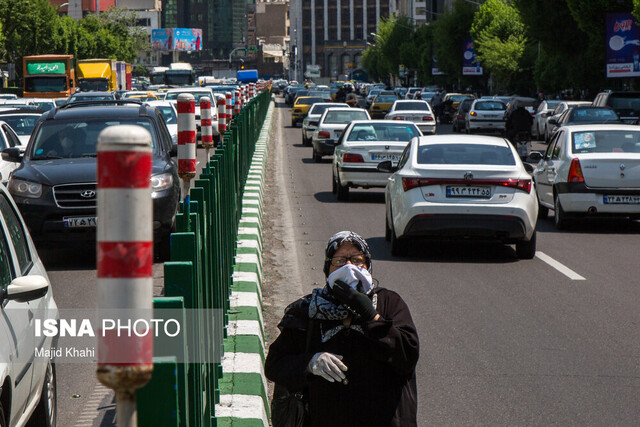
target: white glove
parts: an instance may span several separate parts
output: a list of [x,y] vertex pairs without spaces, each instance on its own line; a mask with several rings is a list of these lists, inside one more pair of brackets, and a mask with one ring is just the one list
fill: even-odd
[[347,371],[347,366],[342,363],[341,360],[344,356],[332,354],[327,352],[318,352],[313,356],[308,365],[308,369],[312,374],[320,376],[330,382],[342,382],[346,377],[343,371]]

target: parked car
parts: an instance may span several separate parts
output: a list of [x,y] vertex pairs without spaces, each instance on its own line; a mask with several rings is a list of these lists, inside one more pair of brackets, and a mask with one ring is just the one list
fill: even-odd
[[24,426],[30,420],[34,425],[55,426],[57,417],[57,388],[55,364],[51,357],[40,358],[37,353],[57,347],[57,337],[36,337],[35,322],[48,319],[59,320],[58,312],[49,278],[18,209],[7,189],[0,185],[0,334],[3,338],[0,343],[0,426]]
[[365,109],[348,107],[350,108],[330,108],[325,110],[319,120],[318,125],[312,137],[312,159],[316,162],[320,162],[323,155],[333,155],[336,142],[349,123],[354,120],[370,120],[370,116]]
[[608,124],[622,124],[622,122],[617,115],[614,110],[608,107],[596,107],[589,105],[583,106],[573,106],[564,111],[557,119],[554,117],[550,119],[548,125],[552,136],[560,127],[575,124],[595,124],[599,123]]
[[414,123],[410,123],[391,120],[369,120],[367,121],[352,121],[344,131],[336,144],[333,160],[333,166],[332,191],[336,196],[338,200],[347,200],[349,196],[349,189],[357,187],[366,188],[378,187],[385,188],[390,174],[376,170],[378,162],[388,160],[396,164],[410,139],[423,135]]
[[640,219],[640,129],[634,125],[612,125],[591,124],[583,125],[562,126],[554,135],[533,173],[539,202],[539,218],[547,217],[549,209],[554,209],[554,225],[559,229],[565,229],[574,218],[597,216],[619,216]]
[[599,93],[595,98],[592,105],[612,108],[624,123],[631,124],[635,123],[640,117],[640,92],[622,91],[607,91]]
[[583,106],[593,105],[589,102],[585,101],[561,101],[554,110],[549,116],[547,120],[547,126],[545,136],[545,141],[549,141],[551,137],[552,133],[551,125],[549,127],[549,120],[553,119],[557,120],[563,112],[572,106],[576,106],[585,105]]
[[372,118],[382,119],[389,111],[394,102],[400,99],[395,95],[388,95],[378,94],[373,100],[369,109]]
[[320,97],[304,96],[296,99],[294,104],[291,110],[291,126],[296,127],[298,123],[302,123],[308,112],[310,108],[314,103],[320,103],[326,101]]
[[384,118],[388,120],[403,120],[412,122],[417,125],[420,130],[424,135],[436,133],[436,125],[435,116],[427,101],[423,100],[398,100],[393,103],[389,112]]
[[508,244],[515,243],[517,256],[524,259],[534,258],[536,245],[536,233],[535,229],[538,207],[532,178],[513,147],[505,138],[485,136],[438,135],[411,139],[395,168],[390,161],[380,162],[378,170],[393,172],[385,189],[386,220],[385,238],[391,242],[391,253],[396,256],[406,255],[410,247],[409,240],[430,238],[496,240]]
[[316,103],[312,105],[302,123],[302,141],[303,145],[310,145],[312,140],[313,134],[316,129],[319,120],[323,112],[328,108],[349,107],[349,105],[345,103],[339,103],[331,102],[329,103]]
[[533,138],[540,140],[544,139],[546,134],[547,121],[553,111],[560,102],[563,102],[560,100],[542,100],[534,111],[533,119],[533,123],[531,133]]
[[470,98],[468,98],[461,101],[459,105],[458,109],[453,119],[452,128],[453,132],[461,132],[464,130],[466,133],[466,116],[474,100]]
[[501,135],[505,134],[506,113],[506,105],[502,102],[498,100],[474,100],[471,105],[469,111],[466,115],[465,124],[465,129],[468,134],[483,132],[496,132]]
[[149,131],[152,138],[152,159],[151,196],[153,200],[154,237],[157,249],[166,255],[169,236],[173,228],[180,198],[180,190],[177,172],[177,149],[173,144],[161,112],[154,107],[131,101],[118,100],[108,105],[97,105],[87,106],[71,103],[45,113],[37,124],[26,150],[23,156],[18,148],[9,148],[2,151],[2,159],[21,163],[9,178],[8,187],[36,243],[52,246],[77,242],[94,242],[96,237],[96,174],[97,138],[105,127],[117,125],[138,125]]

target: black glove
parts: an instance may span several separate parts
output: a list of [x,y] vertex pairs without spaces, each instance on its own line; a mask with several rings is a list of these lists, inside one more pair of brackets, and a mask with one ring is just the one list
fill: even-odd
[[350,287],[342,281],[336,280],[332,289],[333,294],[339,302],[347,306],[352,311],[366,321],[373,320],[378,313],[377,312],[368,296]]

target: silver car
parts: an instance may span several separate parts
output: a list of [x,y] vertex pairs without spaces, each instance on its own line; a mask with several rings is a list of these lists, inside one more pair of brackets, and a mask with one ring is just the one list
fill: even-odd
[[423,100],[399,100],[394,102],[389,112],[384,118],[388,120],[403,120],[415,123],[424,135],[436,133],[436,122],[435,117],[427,101]]
[[364,108],[332,108],[326,109],[319,120],[317,129],[314,132],[312,139],[312,159],[316,162],[320,162],[323,155],[333,155],[336,142],[349,123],[354,120],[370,120],[370,116]]

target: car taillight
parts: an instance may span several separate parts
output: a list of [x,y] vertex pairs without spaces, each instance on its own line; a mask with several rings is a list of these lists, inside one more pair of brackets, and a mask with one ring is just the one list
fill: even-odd
[[425,121],[430,122],[434,120],[433,117],[429,116],[423,116],[422,120]]
[[362,155],[358,154],[349,153],[345,153],[343,156],[343,162],[352,162],[363,163],[364,161]]
[[321,138],[330,138],[330,132],[326,131],[322,131],[318,133],[318,137]]
[[392,117],[392,120],[402,120],[400,121],[404,120],[404,117],[403,116],[396,116]]
[[571,163],[568,175],[568,182],[584,183],[584,179],[579,159],[574,158]]
[[435,185],[463,185],[486,186],[499,186],[508,187],[530,193],[532,188],[532,183],[531,179],[482,179],[469,181],[464,179],[449,179],[427,178],[408,178],[404,177],[402,181],[404,192],[417,187]]
[[473,117],[476,117],[477,115],[478,114],[474,111],[470,111],[472,112],[469,112],[469,115]]

